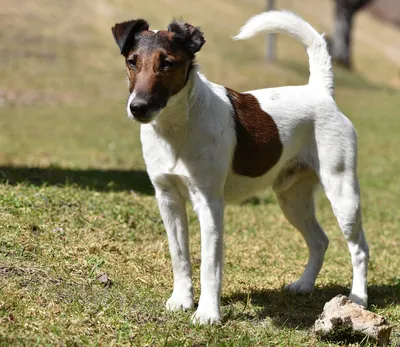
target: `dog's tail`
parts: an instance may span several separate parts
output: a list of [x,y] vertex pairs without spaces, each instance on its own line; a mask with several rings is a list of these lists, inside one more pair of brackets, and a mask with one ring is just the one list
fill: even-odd
[[283,33],[292,36],[306,47],[309,57],[310,71],[309,84],[319,86],[325,88],[332,96],[334,91],[333,76],[331,58],[328,52],[326,42],[323,36],[318,33],[312,26],[300,17],[290,12],[284,11],[270,11],[256,15],[248,20],[246,24],[241,28],[239,34],[233,38],[236,40],[247,39],[262,31],[274,33]]

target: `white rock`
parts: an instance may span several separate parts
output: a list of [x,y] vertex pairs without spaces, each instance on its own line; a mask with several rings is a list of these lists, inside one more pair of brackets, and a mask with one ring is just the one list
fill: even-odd
[[353,302],[343,295],[338,295],[325,304],[323,311],[314,324],[314,331],[318,336],[327,337],[331,336],[336,339],[340,339],[341,335],[351,334],[368,336],[374,339],[380,345],[384,346],[388,344],[390,335],[392,328],[382,316],[373,313],[367,310],[363,307]]

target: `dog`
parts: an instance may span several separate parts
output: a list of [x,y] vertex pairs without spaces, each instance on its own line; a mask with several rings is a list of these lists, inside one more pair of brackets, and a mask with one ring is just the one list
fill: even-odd
[[201,232],[201,293],[197,309],[192,316],[192,322],[202,324],[221,323],[220,304],[223,269],[223,220],[225,204],[246,199],[269,186],[273,188],[280,206],[288,221],[301,232],[309,251],[309,260],[300,279],[285,288],[296,293],[311,293],[322,264],[329,241],[315,217],[313,194],[317,186],[322,185],[349,247],[353,269],[353,280],[350,299],[363,306],[367,306],[367,271],[369,252],[362,225],[359,185],[357,175],[357,135],[352,123],[340,112],[333,98],[334,87],[331,60],[324,38],[307,22],[291,12],[270,11],[250,18],[234,39],[247,39],[260,32],[272,32],[290,35],[304,45],[309,56],[310,74],[308,85],[263,89],[240,93],[209,81],[199,71],[194,57],[206,41],[200,29],[184,22],[172,21],[167,30],[153,31],[145,20],[139,19],[116,24],[111,30],[125,60],[129,83],[128,116],[141,124],[141,140],[146,167],[153,186],[167,234],[174,278],[173,291],[165,306],[169,311],[190,309],[194,306],[191,265],[189,249],[186,202],[190,200],[199,219]]

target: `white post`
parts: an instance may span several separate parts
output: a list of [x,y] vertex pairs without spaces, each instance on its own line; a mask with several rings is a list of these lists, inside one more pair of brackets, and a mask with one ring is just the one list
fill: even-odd
[[[275,61],[276,59],[276,34],[270,33],[266,35],[266,46],[267,50],[266,55],[266,59],[269,61]],[[267,2],[266,6],[267,10],[267,11],[274,10],[275,8],[275,0],[266,0]]]

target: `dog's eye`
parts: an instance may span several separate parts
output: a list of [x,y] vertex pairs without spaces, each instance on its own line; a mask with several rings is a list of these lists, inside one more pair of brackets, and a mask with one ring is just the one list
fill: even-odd
[[164,70],[168,70],[172,68],[175,64],[175,62],[168,60],[164,60],[161,65]]
[[128,59],[127,62],[128,66],[133,69],[136,68],[137,59],[136,57],[134,58]]

